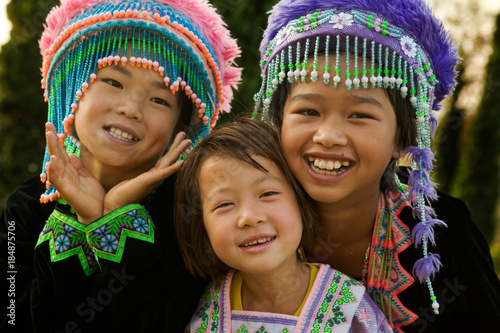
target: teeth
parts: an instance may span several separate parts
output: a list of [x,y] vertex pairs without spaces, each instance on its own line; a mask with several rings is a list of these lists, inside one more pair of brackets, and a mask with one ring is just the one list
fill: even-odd
[[309,162],[316,168],[314,168],[317,173],[329,175],[336,175],[342,173],[345,169],[351,165],[351,161],[342,161],[344,162],[337,161],[333,161],[329,160],[329,161],[322,160],[309,156],[308,158]]
[[240,246],[244,247],[249,247],[258,244],[264,244],[274,239],[276,237],[268,237],[266,238],[265,238],[249,242]]
[[112,127],[109,129],[109,133],[114,137],[122,140],[129,141],[138,141],[132,135],[126,132],[116,128]]

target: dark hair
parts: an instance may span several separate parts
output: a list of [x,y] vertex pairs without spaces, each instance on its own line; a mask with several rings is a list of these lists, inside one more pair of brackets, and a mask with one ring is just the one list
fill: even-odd
[[218,258],[212,249],[204,224],[203,218],[199,184],[199,175],[204,163],[213,156],[231,157],[249,164],[264,172],[269,172],[251,156],[257,155],[267,159],[274,163],[279,169],[288,183],[294,191],[298,206],[301,212],[303,227],[302,243],[306,243],[312,240],[316,235],[317,221],[309,199],[289,169],[281,149],[276,132],[268,125],[261,120],[246,118],[239,118],[236,122],[227,124],[216,128],[186,156],[177,178],[176,187],[175,225],[179,242],[187,268],[193,273],[203,276],[215,277],[227,272],[231,269]]
[[[402,152],[406,147],[417,146],[417,132],[415,116],[415,110],[412,106],[408,98],[403,98],[398,90],[394,89],[384,89],[395,112],[397,124],[396,141]],[[289,82],[285,81],[278,86],[274,94],[270,108],[271,121],[279,133],[281,133],[283,120],[283,114],[284,108],[292,88]],[[392,158],[382,176],[380,187],[381,191],[385,192],[387,190],[393,191],[397,189],[395,178],[396,173],[398,173],[398,160]]]

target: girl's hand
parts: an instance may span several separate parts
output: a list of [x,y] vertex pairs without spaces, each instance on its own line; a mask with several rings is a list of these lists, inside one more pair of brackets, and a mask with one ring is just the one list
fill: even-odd
[[46,140],[50,158],[50,162],[46,164],[47,177],[50,182],[58,191],[61,195],[75,211],[78,217],[78,221],[86,225],[103,216],[104,201],[105,193],[104,189],[98,180],[90,174],[79,158],[73,154],[68,155],[64,147],[59,140],[53,123],[46,123]]
[[132,179],[126,180],[114,186],[107,194],[104,199],[104,215],[118,208],[131,203],[137,203],[141,201],[158,186],[160,182],[172,175],[180,169],[182,162],[177,160],[181,154],[191,143],[189,139],[184,139],[186,134],[180,131],[176,136],[168,151],[163,157],[159,159],[155,166],[147,172],[143,173]]

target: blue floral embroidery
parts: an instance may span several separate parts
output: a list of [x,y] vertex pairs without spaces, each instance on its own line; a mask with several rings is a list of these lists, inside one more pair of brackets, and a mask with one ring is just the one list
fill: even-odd
[[58,236],[55,241],[55,247],[56,251],[60,253],[66,251],[70,248],[71,244],[67,235],[62,234]]
[[86,227],[87,240],[96,257],[96,261],[103,259],[120,263],[128,237],[151,243],[154,243],[154,227],[148,213],[144,208],[138,204],[130,204],[119,209]]
[[107,226],[105,225],[102,226],[94,230],[93,232],[100,234],[104,234],[106,232]]
[[69,233],[73,232],[74,230],[75,232],[75,228],[74,228],[69,225],[65,224],[64,226],[64,230]]
[[56,210],[49,217],[40,235],[36,247],[47,241],[49,242],[50,256],[52,262],[56,262],[74,256],[76,256],[80,262],[83,270],[87,276],[91,275],[96,269],[96,261],[93,253],[88,243],[83,224],[79,229],[79,222],[63,214]]
[[86,256],[87,260],[90,267],[94,267],[96,263],[95,259],[95,255],[92,253]]
[[109,235],[105,235],[101,240],[100,247],[101,245],[102,250],[109,253],[113,253],[118,248],[118,244],[119,242],[116,236],[107,234]]
[[137,219],[134,219],[134,223],[133,225],[136,231],[144,234],[148,232],[149,230],[149,226],[148,222],[143,219],[139,218],[135,218]]

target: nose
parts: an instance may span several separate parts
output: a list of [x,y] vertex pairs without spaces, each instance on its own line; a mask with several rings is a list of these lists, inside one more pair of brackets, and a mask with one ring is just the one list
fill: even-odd
[[265,212],[259,204],[254,202],[248,202],[240,206],[238,217],[238,227],[241,228],[254,227],[261,223],[265,223],[267,220],[267,216]]
[[142,112],[143,106],[144,93],[138,90],[134,90],[131,92],[125,93],[118,105],[117,110],[119,114],[138,121],[141,121],[143,116]]
[[332,147],[336,145],[343,146],[347,144],[348,139],[345,131],[345,127],[340,120],[333,120],[329,119],[322,122],[314,134],[313,138],[313,142],[322,145],[326,147]]

